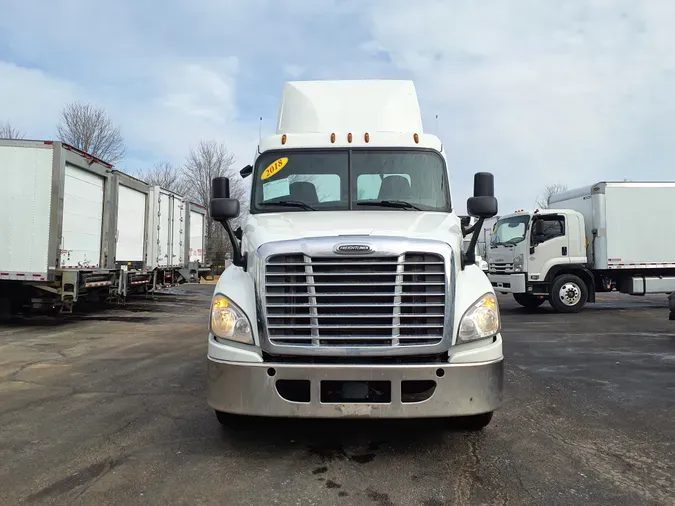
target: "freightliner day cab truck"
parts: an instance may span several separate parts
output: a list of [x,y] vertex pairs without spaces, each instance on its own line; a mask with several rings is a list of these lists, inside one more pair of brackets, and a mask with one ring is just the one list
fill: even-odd
[[[240,175],[253,178],[249,214],[241,229],[233,231],[228,220],[238,217],[241,203],[229,197],[229,179],[215,178],[212,185],[211,216],[224,225],[234,246],[233,264],[224,271],[213,293],[208,344],[208,402],[223,425],[247,420],[240,415],[323,418],[344,417],[400,418],[423,417],[456,417],[471,431],[485,427],[502,401],[503,360],[499,310],[492,285],[474,261],[475,241],[464,253],[462,228],[451,199],[449,175],[444,149],[438,137],[424,133],[415,87],[410,81],[292,81],[284,86],[276,133],[260,141],[253,165],[243,168]],[[474,175],[474,197],[468,199],[468,213],[482,220],[498,213],[491,173]]]
[[667,218],[654,221],[653,216],[671,216],[675,190],[675,182],[603,182],[554,195],[551,199],[549,209],[531,212],[522,211],[501,217],[495,225],[488,250],[488,276],[495,290],[512,294],[517,302],[528,308],[536,308],[548,300],[555,310],[566,313],[578,312],[589,302],[594,302],[596,293],[616,290],[631,295],[670,293],[675,290],[675,221]]

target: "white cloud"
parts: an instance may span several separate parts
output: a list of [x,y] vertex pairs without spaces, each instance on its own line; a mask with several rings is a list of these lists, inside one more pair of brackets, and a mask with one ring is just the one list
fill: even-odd
[[[538,190],[546,183],[560,181],[574,186],[593,182],[597,179],[625,176],[625,158],[632,157],[658,128],[672,128],[672,119],[664,119],[662,110],[674,110],[675,56],[671,49],[675,41],[675,3],[650,0],[634,3],[600,1],[567,2],[564,7],[551,2],[519,1],[454,2],[386,0],[371,7],[372,39],[365,44],[366,51],[385,52],[398,67],[413,76],[426,106],[440,113],[442,135],[451,155],[477,165],[461,167],[466,172],[488,169],[495,172],[502,200],[511,206],[531,205]],[[634,167],[634,178],[650,177],[643,167]],[[668,157],[675,155],[670,147]]]
[[[79,97],[105,106],[122,128],[130,149],[129,167],[165,159],[178,162],[201,137],[222,140],[236,153],[238,166],[249,163],[258,138],[258,117],[264,116],[264,133],[272,131],[284,79],[343,78],[413,78],[417,84],[427,131],[436,132],[434,114],[439,114],[439,133],[450,158],[455,198],[460,204],[469,193],[473,173],[484,169],[495,173],[502,211],[533,204],[537,193],[549,182],[562,182],[574,186],[605,178],[672,179],[670,162],[675,156],[675,145],[670,140],[675,109],[675,31],[675,3],[662,0],[577,0],[560,4],[538,0],[440,0],[298,1],[282,4],[269,0],[168,2],[160,11],[126,0],[105,6],[79,0],[54,0],[52,10],[34,9],[26,2],[8,3],[0,22],[0,60],[19,62],[0,64],[0,121],[7,118],[32,135],[52,135],[62,103]],[[91,31],[60,28],[73,19],[106,19],[106,35],[92,38]],[[45,59],[45,47],[60,57]]]
[[28,138],[42,137],[47,138],[53,136],[60,111],[63,103],[72,99],[83,93],[74,83],[47,75],[41,70],[21,67],[9,62],[0,61],[0,121],[8,121],[15,127],[25,133]]

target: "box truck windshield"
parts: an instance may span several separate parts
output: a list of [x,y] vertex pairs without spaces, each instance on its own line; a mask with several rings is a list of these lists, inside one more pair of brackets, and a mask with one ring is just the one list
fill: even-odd
[[325,150],[283,150],[265,153],[258,158],[255,165],[251,213],[288,211],[367,210],[377,210],[388,209],[451,212],[451,206],[445,162],[439,154],[433,151],[409,149],[402,150],[358,149],[349,150],[336,148]]
[[525,240],[528,228],[529,220],[529,215],[521,215],[523,216],[510,217],[499,221],[495,224],[491,238],[491,246],[508,245],[515,245]]

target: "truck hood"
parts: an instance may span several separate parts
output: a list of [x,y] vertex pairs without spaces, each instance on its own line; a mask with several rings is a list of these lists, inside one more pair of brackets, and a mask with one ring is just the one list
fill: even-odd
[[253,250],[268,242],[305,238],[347,235],[400,236],[408,238],[433,239],[443,240],[457,249],[461,236],[460,222],[456,215],[447,213],[414,211],[318,211],[308,212],[267,213],[249,216],[244,229],[244,236],[247,250]]

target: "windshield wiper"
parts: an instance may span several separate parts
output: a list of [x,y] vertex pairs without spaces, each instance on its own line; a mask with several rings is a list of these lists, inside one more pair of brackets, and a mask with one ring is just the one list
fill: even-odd
[[420,208],[408,202],[399,200],[381,200],[383,201],[371,202],[357,202],[357,205],[366,206],[374,206],[387,207],[418,210],[422,210]]
[[305,203],[300,201],[290,200],[281,200],[283,201],[268,202],[260,203],[259,206],[280,206],[297,207],[301,208],[305,210],[315,211],[316,209],[309,205]]

